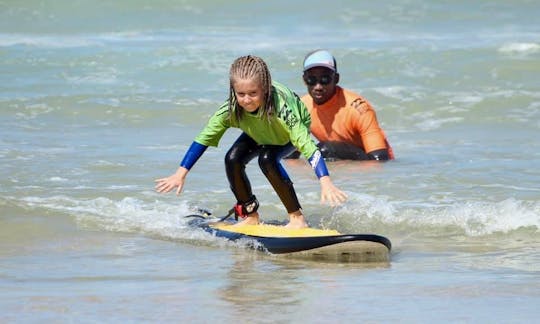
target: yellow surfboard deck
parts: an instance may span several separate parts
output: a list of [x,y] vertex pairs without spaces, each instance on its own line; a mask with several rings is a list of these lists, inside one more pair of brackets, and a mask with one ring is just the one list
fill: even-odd
[[325,236],[342,235],[338,231],[334,230],[311,228],[293,229],[282,226],[266,224],[252,225],[233,225],[222,223],[211,224],[211,228],[253,236],[268,237],[318,237]]

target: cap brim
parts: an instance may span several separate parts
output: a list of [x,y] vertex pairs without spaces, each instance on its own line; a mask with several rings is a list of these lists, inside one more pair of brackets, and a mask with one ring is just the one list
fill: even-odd
[[322,67],[327,68],[335,72],[335,67],[331,65],[322,63],[317,63],[315,64],[311,64],[304,67],[304,71],[306,71],[312,68],[317,67]]

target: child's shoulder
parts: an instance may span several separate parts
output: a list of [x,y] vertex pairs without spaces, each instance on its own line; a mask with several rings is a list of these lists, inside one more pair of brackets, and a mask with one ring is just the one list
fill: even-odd
[[290,89],[288,87],[281,83],[277,81],[273,80],[272,82],[272,86],[277,90],[282,91],[290,91]]
[[274,90],[273,90],[276,95],[284,99],[295,98],[297,97],[293,90],[281,83],[273,80],[272,85]]

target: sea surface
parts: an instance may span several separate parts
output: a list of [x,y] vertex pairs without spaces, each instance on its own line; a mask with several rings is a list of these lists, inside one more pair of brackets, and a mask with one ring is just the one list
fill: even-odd
[[[330,323],[534,323],[540,319],[540,18],[540,1],[510,1],[248,1],[166,0],[142,1],[60,0],[56,1],[0,0],[0,323]],[[395,153],[396,160],[386,163],[340,161],[327,164],[335,183],[349,195],[349,201],[337,208],[320,204],[320,185],[305,160],[285,162],[310,224],[349,233],[375,233],[388,237],[394,245],[389,265],[341,264],[287,260],[247,249],[244,245],[228,243],[188,226],[185,216],[203,207],[219,217],[235,203],[224,174],[223,156],[240,132],[231,128],[216,148],[209,148],[190,173],[183,194],[156,194],[153,180],[173,173],[187,148],[228,93],[228,68],[236,57],[248,54],[260,55],[269,65],[273,78],[304,95],[301,64],[306,53],[319,47],[329,49],[337,59],[341,85],[364,95],[373,105]],[[285,209],[254,162],[247,169],[265,221],[286,219]]]

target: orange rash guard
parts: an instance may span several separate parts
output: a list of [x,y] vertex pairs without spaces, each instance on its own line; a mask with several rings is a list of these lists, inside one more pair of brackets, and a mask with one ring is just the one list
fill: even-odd
[[387,149],[390,159],[395,159],[392,150],[383,131],[380,127],[377,120],[376,114],[370,103],[360,95],[346,89],[336,86],[336,92],[332,98],[322,105],[316,105],[309,94],[304,95],[301,99],[307,107],[311,117],[311,125],[310,129],[314,136],[320,141],[335,141],[351,143],[361,148],[367,153],[381,149]]

